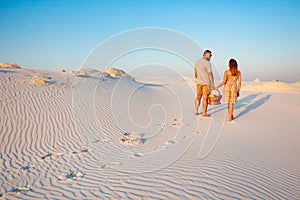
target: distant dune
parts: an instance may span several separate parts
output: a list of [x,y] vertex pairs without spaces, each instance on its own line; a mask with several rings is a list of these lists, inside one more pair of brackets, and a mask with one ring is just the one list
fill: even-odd
[[298,82],[294,83],[277,82],[273,81],[274,82],[260,82],[256,84],[246,83],[243,85],[242,89],[243,91],[262,92],[281,93],[296,94],[300,94],[300,85]]
[[9,69],[20,69],[21,68],[18,64],[14,64],[4,63],[0,62],[0,68]]

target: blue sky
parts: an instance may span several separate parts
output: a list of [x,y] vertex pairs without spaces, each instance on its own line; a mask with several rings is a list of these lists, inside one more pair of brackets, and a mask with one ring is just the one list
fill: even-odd
[[237,58],[241,70],[245,78],[251,80],[257,76],[264,80],[278,79],[285,81],[296,81],[300,79],[300,1],[157,1],[70,1],[35,1],[25,0],[21,1],[7,0],[0,0],[0,62],[17,63],[25,68],[58,69],[76,70],[88,55],[99,43],[116,34],[130,29],[146,27],[159,27],[176,30],[192,38],[204,48],[213,50],[213,62],[221,69],[226,69],[228,58]]

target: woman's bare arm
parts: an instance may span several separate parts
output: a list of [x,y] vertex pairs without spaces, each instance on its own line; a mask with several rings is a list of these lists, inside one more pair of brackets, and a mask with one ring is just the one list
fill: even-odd
[[227,71],[225,71],[224,74],[223,82],[222,82],[215,88],[217,89],[221,87],[226,84],[228,77]]
[[238,89],[237,93],[238,91],[238,95],[239,97],[241,87],[242,79],[241,71],[240,73],[239,71],[238,78]]

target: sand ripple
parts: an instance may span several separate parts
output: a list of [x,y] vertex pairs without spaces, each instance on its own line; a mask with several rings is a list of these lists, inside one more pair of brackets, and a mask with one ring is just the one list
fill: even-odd
[[[71,81],[66,85],[56,85],[50,86],[25,84],[30,80],[31,76],[19,76],[26,73],[21,70],[10,73],[0,74],[0,131],[1,135],[0,156],[0,199],[53,199],[57,198],[70,199],[140,199],[144,198],[163,199],[300,199],[300,182],[299,159],[292,155],[283,154],[288,162],[294,159],[298,166],[274,165],[271,160],[258,156],[256,151],[237,148],[225,139],[232,136],[222,135],[213,152],[204,159],[198,157],[200,145],[205,137],[204,133],[210,125],[209,120],[201,119],[201,126],[196,134],[186,135],[175,134],[179,129],[193,126],[195,121],[192,115],[190,119],[183,119],[176,115],[176,108],[172,107],[173,113],[168,113],[167,117],[161,114],[161,118],[150,122],[151,116],[131,116],[138,125],[133,125],[126,121],[127,117],[125,112],[119,112],[116,116],[112,100],[106,97],[113,94],[113,87],[117,80],[108,78],[102,82],[96,79],[90,78],[72,77],[65,73],[59,77]],[[153,172],[135,173],[119,170],[133,165],[126,165],[127,160],[138,165],[148,156],[148,152],[157,152],[180,147],[188,137],[194,137],[193,143],[186,142],[188,150],[169,165]],[[140,94],[162,95],[161,88],[141,88],[133,100],[137,106]],[[141,138],[145,139],[137,145],[125,145],[120,141],[126,132],[135,138]],[[124,81],[122,88],[129,90],[140,87],[139,83]],[[162,107],[150,108],[150,114],[157,112],[164,113]],[[149,98],[145,105],[155,104],[155,99]],[[166,96],[169,103],[173,105],[171,96]],[[161,154],[161,159],[166,158],[171,154]],[[48,74],[57,79],[57,72]],[[155,162],[147,164],[155,166]],[[133,107],[129,109],[144,109]]]

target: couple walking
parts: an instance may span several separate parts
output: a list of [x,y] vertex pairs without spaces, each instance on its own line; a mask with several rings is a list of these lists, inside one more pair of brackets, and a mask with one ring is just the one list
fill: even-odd
[[225,71],[223,81],[215,88],[214,80],[210,60],[212,56],[212,52],[209,50],[205,50],[202,59],[198,60],[195,65],[194,70],[196,80],[196,84],[197,96],[195,102],[195,115],[199,115],[198,111],[200,104],[202,96],[203,98],[202,103],[203,111],[202,115],[205,117],[210,117],[207,113],[208,102],[208,98],[211,90],[216,90],[224,85],[224,98],[226,103],[228,103],[228,121],[234,120],[233,113],[234,104],[237,103],[237,97],[239,97],[241,85],[242,78],[241,77],[241,73],[238,69],[238,65],[235,59],[230,59],[228,65],[230,69]]

